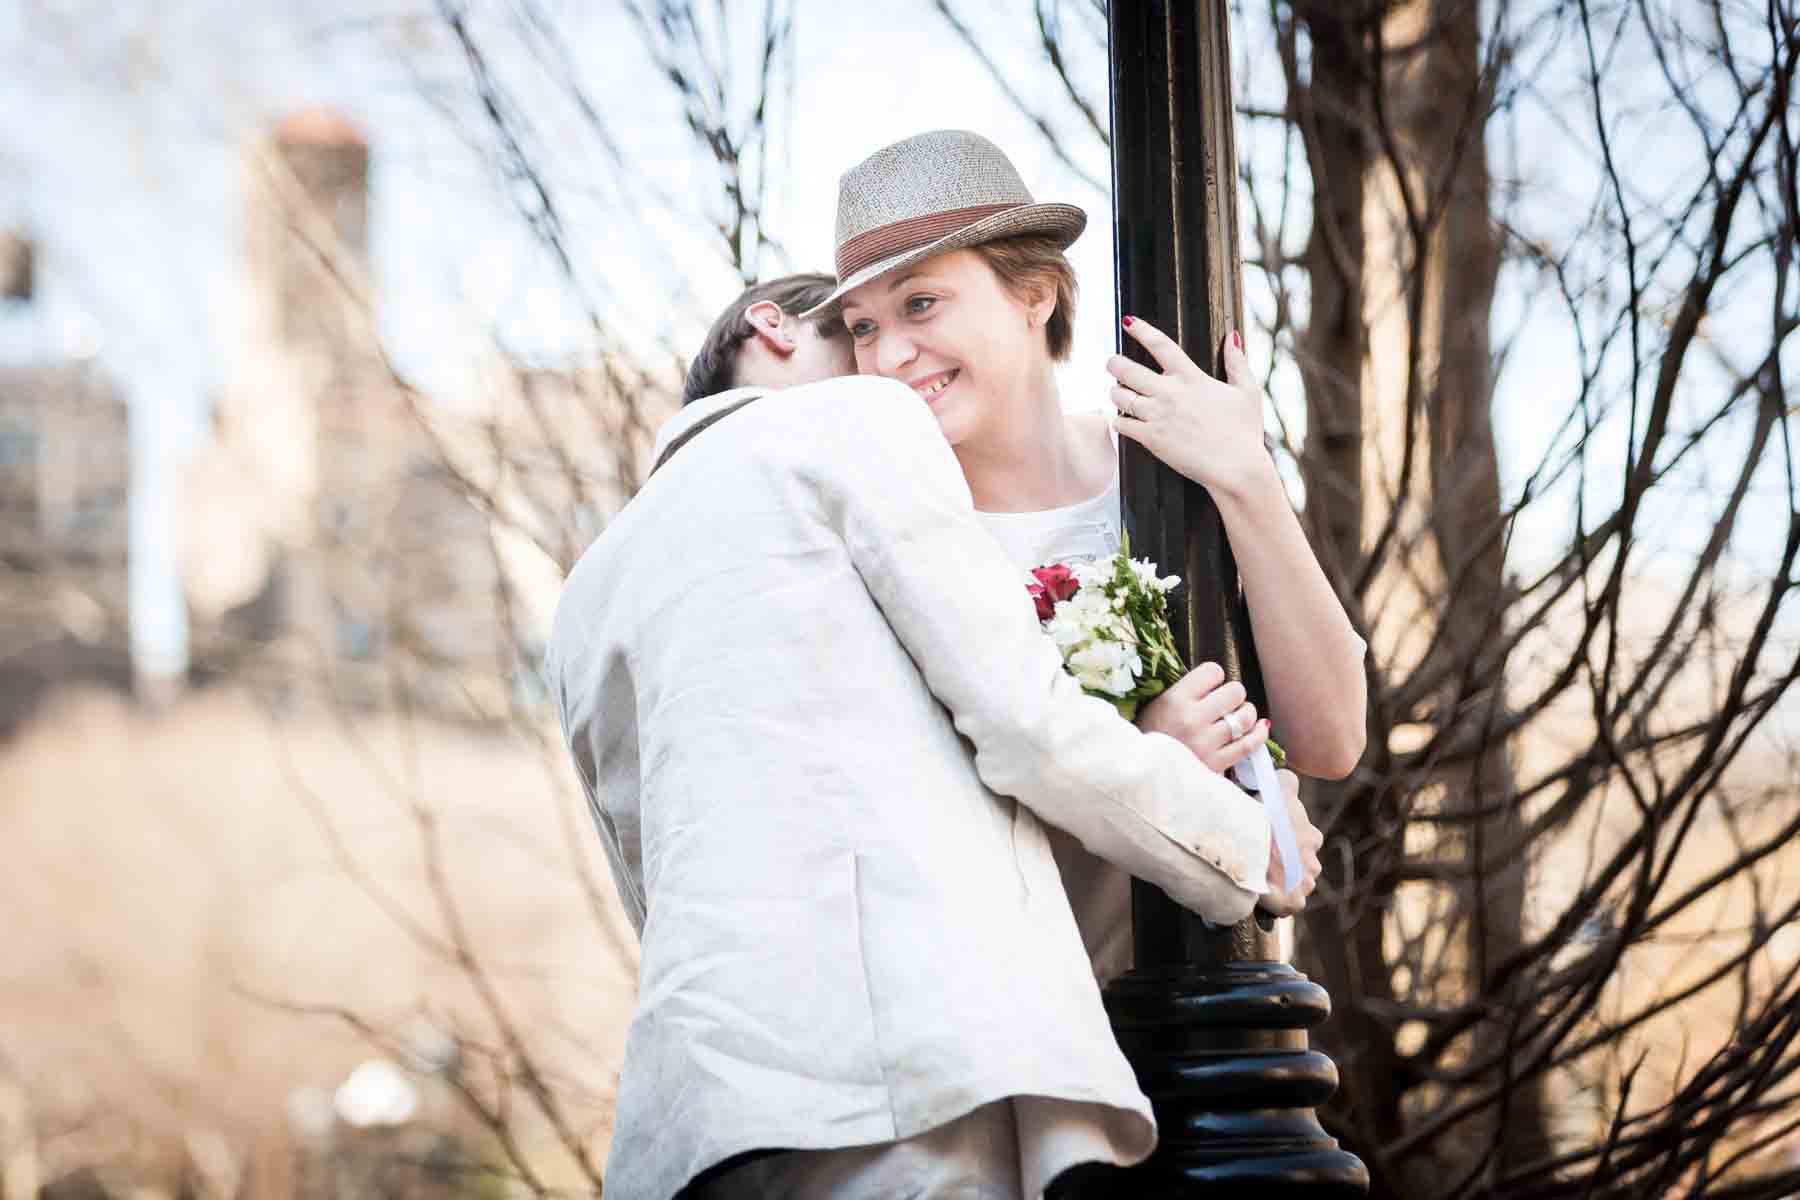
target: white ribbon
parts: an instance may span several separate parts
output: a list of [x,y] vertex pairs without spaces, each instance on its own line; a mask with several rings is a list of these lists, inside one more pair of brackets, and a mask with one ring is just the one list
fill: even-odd
[[1237,781],[1246,788],[1259,794],[1272,830],[1283,869],[1284,892],[1292,892],[1303,879],[1296,834],[1286,800],[1276,775],[1271,753],[1264,745],[1233,766],[1232,770]]

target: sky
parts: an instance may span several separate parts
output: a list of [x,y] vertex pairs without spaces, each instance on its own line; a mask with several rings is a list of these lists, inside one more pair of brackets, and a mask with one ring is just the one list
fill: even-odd
[[[341,109],[366,130],[373,148],[371,230],[383,341],[400,368],[447,404],[479,385],[475,369],[495,342],[522,357],[555,360],[589,344],[585,312],[526,234],[516,208],[530,199],[494,172],[482,123],[470,105],[467,63],[445,43],[431,5],[400,0],[324,0],[304,6],[270,0],[0,1],[0,223],[24,226],[41,244],[42,299],[33,313],[0,316],[0,358],[91,355],[125,386],[133,408],[133,640],[151,673],[177,670],[186,645],[173,529],[181,460],[202,440],[212,398],[231,385],[242,322],[243,146],[285,113],[320,103]],[[764,270],[829,268],[837,176],[876,147],[929,128],[970,127],[1005,147],[1038,198],[1082,204],[1091,224],[1070,254],[1084,287],[1072,360],[1060,375],[1066,405],[1099,405],[1109,384],[1101,365],[1115,345],[1108,197],[1069,171],[925,0],[798,0],[792,80],[778,96],[779,142],[770,222],[786,250]],[[618,5],[538,0],[570,46],[570,65],[632,165],[621,179],[536,61],[515,52],[494,20],[511,5],[474,4],[474,27],[494,51],[494,72],[523,98],[589,299],[635,351],[690,346],[739,285],[696,229],[704,196],[673,96],[649,63]],[[1572,332],[1503,288],[1496,323],[1519,338],[1494,415],[1512,487],[1549,437],[1543,398],[1572,394]],[[997,65],[1026,100],[1065,114],[1055,77],[1040,69],[1028,5],[961,4],[991,37]],[[1575,159],[1547,127],[1530,154],[1544,208],[1585,195]],[[643,196],[651,184],[674,198],[633,228],[609,218],[621,196]],[[1254,62],[1235,81],[1244,100],[1279,100],[1279,75]],[[1094,138],[1072,126],[1064,140],[1090,175],[1104,180],[1108,165]],[[1273,379],[1278,408],[1291,417],[1300,407],[1291,364],[1278,363]],[[1105,62],[1097,54],[1071,63],[1090,94],[1104,96]],[[1552,538],[1560,516],[1547,506],[1531,536]],[[1270,361],[1252,335],[1252,361]],[[1630,152],[1657,153],[1654,137]],[[1260,152],[1241,133],[1240,154]]]

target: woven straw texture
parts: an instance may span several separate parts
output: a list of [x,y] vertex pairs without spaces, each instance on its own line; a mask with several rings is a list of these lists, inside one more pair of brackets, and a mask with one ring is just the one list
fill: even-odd
[[970,131],[942,130],[917,135],[879,150],[843,175],[840,183],[836,230],[838,285],[828,300],[802,315],[808,319],[835,306],[848,291],[925,258],[1009,236],[1036,234],[1052,237],[1065,248],[1086,228],[1086,213],[1071,204],[1036,204],[1014,166],[992,142]]

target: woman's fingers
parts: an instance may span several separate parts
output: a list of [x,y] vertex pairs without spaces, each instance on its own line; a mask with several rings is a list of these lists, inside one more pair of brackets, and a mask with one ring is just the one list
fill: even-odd
[[[1208,729],[1208,738],[1216,738],[1220,743],[1215,751],[1202,757],[1208,766],[1218,773],[1223,774],[1267,744],[1268,727],[1265,723],[1252,721],[1243,735],[1234,738],[1222,721],[1214,721]],[[1240,721],[1239,728],[1246,728],[1237,715],[1233,714],[1234,721]]]
[[[1243,689],[1241,684],[1232,683],[1197,702],[1192,702],[1187,715],[1195,731],[1213,729],[1227,743],[1240,740],[1252,732],[1257,724],[1254,707],[1241,699]],[[1225,702],[1220,697],[1228,688],[1236,690],[1241,698],[1234,702]]]
[[1234,386],[1256,389],[1258,385],[1251,372],[1249,362],[1242,342],[1241,335],[1234,331],[1225,337],[1221,355],[1225,368],[1226,381]]
[[1197,699],[1205,696],[1224,684],[1226,679],[1223,668],[1216,662],[1207,661],[1188,671],[1169,691],[1184,696],[1191,696]]
[[1125,331],[1151,354],[1163,371],[1172,374],[1186,374],[1199,369],[1178,343],[1143,319],[1129,316],[1122,321]]
[[1266,745],[1268,736],[1268,727],[1260,722],[1252,725],[1246,735],[1229,744],[1226,751],[1229,758],[1228,767],[1247,758],[1257,750]]
[[1106,369],[1120,385],[1138,393],[1147,395],[1158,394],[1168,391],[1174,386],[1168,376],[1152,368],[1121,355],[1113,355],[1106,361]]
[[1121,413],[1111,418],[1111,428],[1122,437],[1126,437],[1142,446],[1151,454],[1156,455],[1158,440],[1150,426],[1140,420]]
[[1227,714],[1245,705],[1248,693],[1240,681],[1227,681],[1214,686],[1200,700],[1196,710],[1198,719],[1205,721],[1219,721]]
[[1157,406],[1161,403],[1160,397],[1147,396],[1127,388],[1116,386],[1109,391],[1109,398],[1120,414],[1141,421],[1152,420],[1159,410]]

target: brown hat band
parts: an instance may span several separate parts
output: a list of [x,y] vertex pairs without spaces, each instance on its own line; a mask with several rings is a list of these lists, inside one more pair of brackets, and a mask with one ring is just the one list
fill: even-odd
[[846,240],[839,248],[836,256],[837,276],[841,282],[869,265],[929,244],[980,220],[1024,205],[1010,202],[974,206],[916,216],[871,229]]

